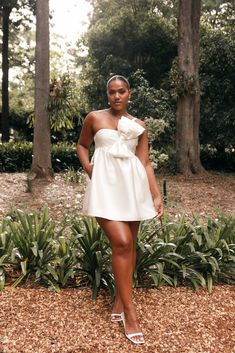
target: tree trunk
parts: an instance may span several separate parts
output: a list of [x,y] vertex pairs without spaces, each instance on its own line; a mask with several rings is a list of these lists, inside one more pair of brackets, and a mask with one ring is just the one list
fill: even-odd
[[8,142],[10,137],[9,118],[9,94],[8,90],[9,82],[9,62],[8,58],[9,36],[9,18],[12,8],[4,5],[2,9],[2,29],[3,33],[2,44],[2,111],[1,124],[2,142]]
[[176,117],[176,142],[177,164],[178,172],[188,175],[195,173],[200,173],[204,171],[200,161],[199,129],[200,117],[200,97],[199,72],[199,34],[200,22],[201,0],[179,0],[178,31],[178,60],[180,83],[180,89],[178,92],[178,97]]
[[31,178],[45,178],[50,179],[53,174],[51,162],[51,147],[50,124],[47,109],[47,105],[49,94],[49,0],[36,0],[36,53],[35,58],[36,62],[35,73],[35,123],[34,128],[33,151],[33,160],[30,175]]

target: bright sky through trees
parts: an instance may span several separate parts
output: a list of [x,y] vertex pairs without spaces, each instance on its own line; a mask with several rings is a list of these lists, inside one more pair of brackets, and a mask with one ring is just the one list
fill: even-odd
[[51,19],[51,23],[54,24],[52,31],[57,34],[59,34],[64,37],[66,41],[72,42],[73,45],[78,39],[81,34],[86,30],[89,23],[88,13],[92,10],[91,5],[87,1],[83,0],[50,0],[50,10],[52,13],[53,18]]

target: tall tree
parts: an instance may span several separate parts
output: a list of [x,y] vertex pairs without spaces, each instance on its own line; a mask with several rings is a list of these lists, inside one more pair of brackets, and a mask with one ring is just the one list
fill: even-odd
[[200,160],[199,129],[200,117],[200,97],[199,72],[199,36],[201,5],[201,0],[179,0],[178,19],[178,53],[179,83],[178,97],[176,117],[176,147],[178,171],[186,175],[194,173],[201,173],[203,170]]
[[[10,54],[9,51],[9,42],[10,26],[13,25],[14,29],[22,23],[22,19],[27,17],[27,19],[29,18],[28,14],[24,15],[24,10],[27,9],[33,11],[34,7],[35,0],[0,0],[0,14],[2,25],[2,115],[1,122],[2,142],[6,142],[9,141],[10,134],[9,123],[9,92],[8,88],[9,84],[9,68],[10,64],[9,59]],[[10,17],[13,10],[17,10],[19,17],[13,21]]]
[[9,141],[10,134],[9,125],[9,94],[8,90],[9,80],[9,61],[8,57],[9,39],[9,28],[10,16],[12,9],[16,6],[17,0],[11,0],[9,1],[5,0],[1,0],[0,8],[1,12],[2,22],[2,30],[3,34],[2,43],[2,113],[1,122],[2,142],[6,142]]
[[51,155],[50,151],[51,145],[50,126],[47,108],[47,104],[49,96],[49,0],[36,0],[36,49],[35,58],[36,62],[35,73],[35,121],[34,128],[33,151],[33,160],[30,175],[31,178],[45,178],[50,179],[53,174],[51,162]]

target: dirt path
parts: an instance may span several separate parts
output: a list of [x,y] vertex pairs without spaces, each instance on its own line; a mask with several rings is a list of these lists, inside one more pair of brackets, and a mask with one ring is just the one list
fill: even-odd
[[[37,180],[33,182],[32,193],[27,193],[26,174],[22,173],[17,173],[11,174],[3,172],[0,176],[0,215],[4,214],[18,208],[28,211],[38,210],[46,205],[51,209],[51,214],[55,220],[58,220],[68,213],[78,212],[80,211],[84,185],[65,181],[63,174],[57,174],[54,180],[50,183]],[[168,213],[173,214],[183,212],[190,214],[194,212],[203,216],[207,215],[214,216],[219,212],[223,212],[229,214],[235,214],[235,174],[209,173],[201,178],[196,178],[186,179],[180,176],[160,176],[159,181],[162,191],[163,180],[166,180],[168,201],[166,209]]]

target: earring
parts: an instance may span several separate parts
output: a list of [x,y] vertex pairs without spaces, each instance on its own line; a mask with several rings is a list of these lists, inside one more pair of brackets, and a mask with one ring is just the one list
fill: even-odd
[[108,105],[110,105],[110,102],[108,102]]

